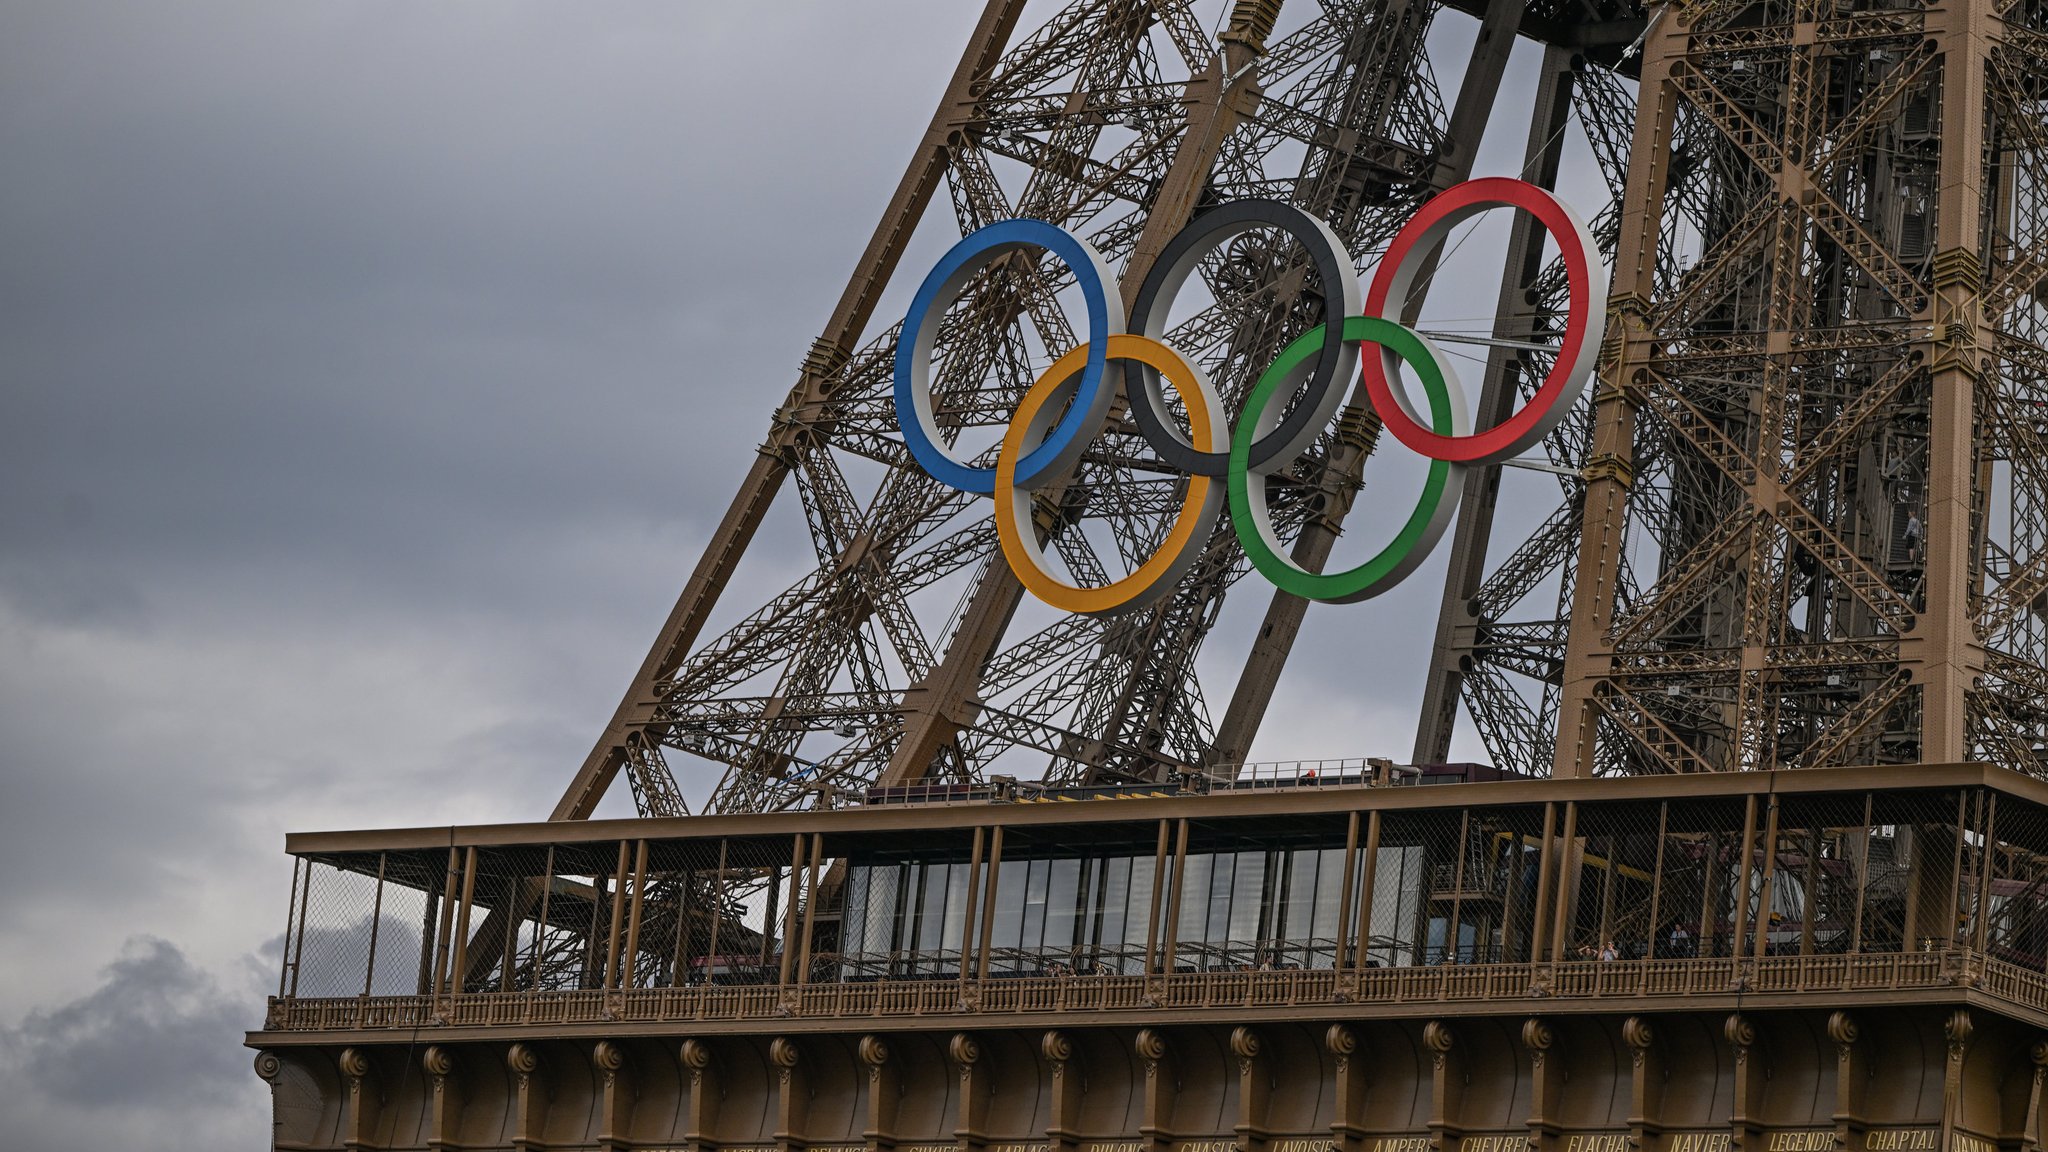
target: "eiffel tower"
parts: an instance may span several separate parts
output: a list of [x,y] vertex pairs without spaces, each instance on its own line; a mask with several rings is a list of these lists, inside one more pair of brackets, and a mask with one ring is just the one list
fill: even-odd
[[[717,530],[614,715],[546,824],[299,833],[279,990],[251,1044],[275,1102],[277,1148],[614,1148],[830,1152],[1992,1152],[2048,1142],[2048,238],[2048,0],[1233,0],[989,0],[902,181]],[[892,390],[902,325],[875,312],[914,235],[1037,219],[1086,239],[1119,274],[1126,308],[1182,229],[1212,206],[1271,200],[1324,221],[1360,271],[1377,264],[1415,213],[1473,177],[1485,129],[1527,112],[1519,177],[1580,196],[1611,287],[1593,387],[1523,456],[1465,469],[1413,752],[1270,773],[1246,759],[1303,626],[1308,602],[1256,579],[1231,523],[1219,519],[1167,595],[1119,616],[1047,615],[1027,603],[983,502],[933,479],[907,449]],[[955,454],[984,462],[1040,371],[1075,346],[1072,272],[1014,251],[978,270],[932,330],[932,412]],[[1294,237],[1253,228],[1210,251],[1166,336],[1207,374],[1235,426],[1262,372],[1342,297]],[[1120,392],[1076,465],[1014,512],[1079,582],[1102,585],[1152,554],[1193,481],[1158,457]],[[1514,215],[1484,331],[1430,333],[1478,349],[1473,426],[1492,428],[1528,403],[1562,358],[1575,281],[1533,214]],[[1322,571],[1399,429],[1357,396],[1263,488],[1279,542],[1298,567]],[[814,568],[750,609],[735,575],[779,498],[806,526]],[[1228,683],[1206,683],[1196,657],[1236,588],[1261,615]],[[587,820],[623,773],[641,819]],[[1490,762],[1447,764],[1461,721]],[[1530,87],[1507,65],[1517,42],[1541,49]],[[1503,499],[1504,466],[1541,474]],[[1421,291],[1392,320],[1423,324]]]

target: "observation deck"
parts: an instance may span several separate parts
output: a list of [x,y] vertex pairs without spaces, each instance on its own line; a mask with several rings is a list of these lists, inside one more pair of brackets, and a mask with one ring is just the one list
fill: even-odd
[[2048,786],[1992,767],[1956,766],[1395,787],[1396,777],[1334,773],[1204,794],[1110,788],[1091,801],[1019,790],[991,799],[943,790],[833,811],[305,834],[287,840],[297,864],[280,990],[253,1045],[369,1043],[395,1030],[429,1029],[446,1040],[562,1033],[747,1032],[768,1021],[793,1032],[868,1027],[1025,1027],[1049,1013],[1073,1024],[1260,1017],[1306,1019],[1367,1008],[1382,1016],[1756,1006],[1826,993],[1834,1004],[1977,1003],[2048,1028]]
[[[278,1103],[280,1148],[926,1148],[1094,1152],[1524,1152],[1620,1152],[1665,1131],[1700,1152],[1730,1152],[1743,1124],[1811,1149],[1979,1147],[1942,1115],[1961,1114],[1960,1062],[1941,1080],[1943,1047],[2000,1087],[1979,1112],[2038,1117],[2043,1078],[2007,1075],[2048,1050],[2048,785],[1991,766],[1968,764],[1566,781],[1515,780],[1411,786],[1431,773],[1332,771],[1223,787],[892,791],[843,807],[773,814],[316,833],[288,837],[296,864],[279,992],[250,1042]],[[1828,1046],[1854,1074],[1828,1089]],[[1858,1076],[1901,1085],[1882,1100]]]

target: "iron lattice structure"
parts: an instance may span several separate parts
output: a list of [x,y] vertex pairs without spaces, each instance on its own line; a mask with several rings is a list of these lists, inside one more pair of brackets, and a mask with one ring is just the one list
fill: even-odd
[[[2047,5],[2035,0],[1954,3],[1680,0],[1650,10],[1616,0],[1464,0],[1477,37],[1436,36],[1444,5],[1425,0],[1322,3],[1283,15],[1280,0],[1240,0],[1214,17],[1178,0],[1072,0],[1027,26],[1022,0],[990,0],[892,202],[670,618],[554,817],[587,817],[622,768],[643,815],[687,810],[668,761],[679,752],[720,766],[713,811],[777,811],[881,785],[976,780],[1004,753],[1031,752],[1055,783],[1155,780],[1192,767],[1225,773],[1243,761],[1303,619],[1305,601],[1274,592],[1234,684],[1204,687],[1194,657],[1246,563],[1225,523],[1163,605],[1124,617],[1013,626],[1020,597],[983,508],[925,476],[902,446],[890,392],[897,329],[867,335],[877,299],[927,214],[961,233],[1015,215],[1048,220],[1090,239],[1135,287],[1170,236],[1205,205],[1254,195],[1285,200],[1328,220],[1363,267],[1428,196],[1469,176],[1517,36],[1543,43],[1522,175],[1549,187],[1581,138],[1612,198],[1593,226],[1616,271],[1598,391],[1544,446],[1559,487],[1554,511],[1516,539],[1494,540],[1498,468],[1468,471],[1413,759],[1441,762],[1462,713],[1497,764],[1537,777],[1989,758],[2038,774],[2048,769],[2048,441]],[[1078,342],[1058,303],[1064,272],[1014,256],[981,275],[938,329],[937,407],[966,437],[1002,425],[1046,359]],[[1253,232],[1201,268],[1215,302],[1175,324],[1174,344],[1197,352],[1232,411],[1279,347],[1323,319],[1321,289],[1300,251]],[[1184,481],[1157,463],[1119,405],[1072,480],[1038,504],[1038,524],[1078,576],[1126,571],[1151,551]],[[1511,234],[1476,421],[1494,422],[1543,377],[1567,286],[1526,217]],[[1272,502],[1298,563],[1321,565],[1358,493],[1380,426],[1355,406],[1277,483]],[[775,500],[794,491],[815,553],[815,569],[714,635],[705,628]],[[1454,40],[1464,60],[1455,98],[1441,95],[1431,54]]]
[[2040,5],[1995,3],[1948,6],[1679,5],[1646,56],[1616,263],[1617,318],[1596,409],[1562,682],[1556,763],[1559,773],[1638,773],[1986,759],[2038,776],[2043,770],[2043,582],[2048,576],[2041,410],[2048,219]]

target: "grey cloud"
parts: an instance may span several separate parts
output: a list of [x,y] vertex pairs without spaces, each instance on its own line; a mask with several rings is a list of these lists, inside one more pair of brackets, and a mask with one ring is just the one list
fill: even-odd
[[100,984],[87,994],[56,1006],[30,1012],[19,1027],[0,1032],[0,1047],[12,1074],[51,1103],[88,1110],[167,1106],[174,1111],[202,1112],[249,1095],[242,1078],[254,1079],[237,1044],[240,1032],[256,1022],[261,1012],[246,999],[246,988],[228,987],[195,966],[175,945],[155,937],[135,937],[103,972]]
[[[249,1147],[261,1144],[263,1100],[238,1034],[260,1011],[264,980],[243,981],[248,955],[280,927],[290,863],[278,849],[286,829],[529,818],[549,807],[636,664],[885,204],[975,10],[941,0],[727,6],[635,0],[580,5],[104,0],[89,4],[0,0],[0,543],[0,868],[18,880],[0,893],[0,1029],[6,1029],[0,1143],[11,1149]],[[218,1115],[196,1119],[178,1103],[203,1097]],[[887,51],[939,64],[878,67]],[[160,938],[117,953],[132,932]]]
[[[225,550],[271,568],[282,540],[296,557],[389,588],[424,568],[448,585],[513,535],[587,524],[652,524],[694,536],[740,467],[892,185],[907,135],[848,131],[877,102],[943,83],[868,69],[854,44],[824,42],[887,18],[884,5],[853,21],[633,3],[591,10],[266,5],[217,1],[168,10],[144,3],[97,5],[71,18],[26,12],[0,63],[0,135],[19,175],[0,185],[0,218],[14,256],[0,273],[0,334],[11,401],[0,444],[11,495],[0,500],[0,548],[115,567],[139,554],[202,565]],[[819,101],[818,89],[858,73],[859,97]],[[536,606],[558,595],[558,572],[523,590]],[[773,60],[794,65],[802,84],[746,67]],[[706,441],[694,432],[727,425],[745,434]]]

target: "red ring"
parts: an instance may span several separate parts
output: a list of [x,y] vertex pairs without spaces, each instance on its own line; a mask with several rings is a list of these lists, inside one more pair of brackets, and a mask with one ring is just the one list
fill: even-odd
[[1429,458],[1456,463],[1497,462],[1527,448],[1521,441],[1560,400],[1579,355],[1592,305],[1588,253],[1580,240],[1580,225],[1558,200],[1537,186],[1515,178],[1479,178],[1459,184],[1428,201],[1394,238],[1377,269],[1364,304],[1365,315],[1401,321],[1384,310],[1395,280],[1433,225],[1450,214],[1480,204],[1518,208],[1534,215],[1557,243],[1567,268],[1571,304],[1564,338],[1552,370],[1529,403],[1498,425],[1463,436],[1441,435],[1417,423],[1395,398],[1386,371],[1387,354],[1361,357],[1361,381],[1386,428],[1406,446]]

